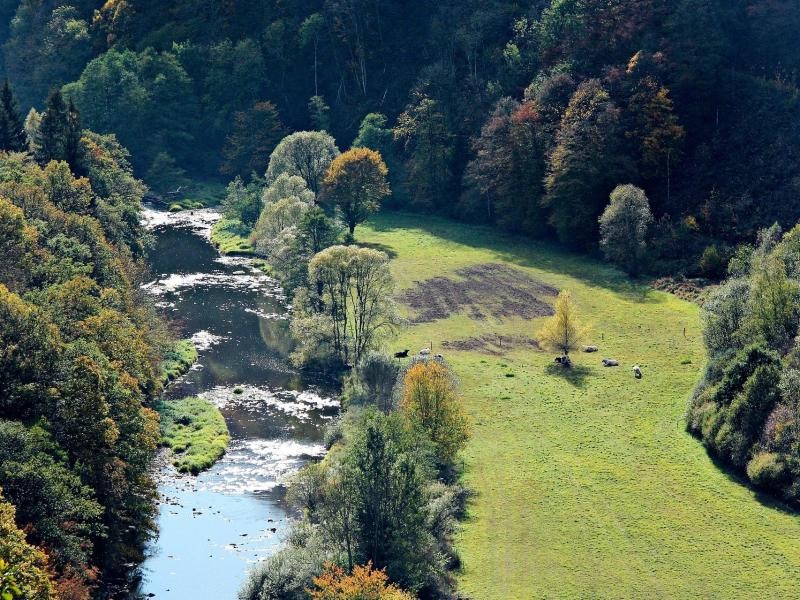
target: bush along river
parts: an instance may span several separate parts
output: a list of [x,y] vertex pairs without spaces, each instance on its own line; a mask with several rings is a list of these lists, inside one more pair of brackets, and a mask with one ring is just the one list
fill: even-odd
[[157,473],[160,495],[159,536],[148,549],[136,595],[143,597],[186,599],[234,598],[252,565],[276,551],[289,529],[283,482],[304,463],[324,455],[322,440],[325,423],[339,413],[333,388],[297,373],[287,359],[291,348],[287,302],[278,284],[255,267],[250,258],[221,256],[209,241],[210,226],[221,217],[214,209],[170,213],[149,208],[144,211],[145,221],[157,240],[150,259],[154,280],[143,286],[179,327],[181,336],[192,339],[199,351],[199,361],[187,374],[173,382],[165,392],[166,400],[194,396],[206,398],[222,410],[232,438],[226,455],[211,468],[197,476],[179,474],[165,455],[160,459]]

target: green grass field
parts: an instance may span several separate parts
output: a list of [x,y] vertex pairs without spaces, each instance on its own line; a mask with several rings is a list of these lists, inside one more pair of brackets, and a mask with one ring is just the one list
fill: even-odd
[[[465,452],[465,482],[477,492],[457,542],[463,562],[460,588],[477,600],[545,598],[797,598],[800,587],[800,518],[771,504],[715,466],[699,442],[683,431],[687,398],[704,365],[698,307],[631,282],[605,265],[526,240],[426,216],[382,215],[356,229],[357,242],[388,251],[400,291],[437,275],[459,280],[452,272],[471,265],[501,262],[555,287],[571,289],[579,310],[594,331],[589,342],[600,346],[600,354],[575,354],[576,367],[568,378],[550,366],[554,355],[522,346],[500,348],[498,335],[509,339],[535,335],[537,320],[490,316],[497,299],[484,297],[486,318],[476,317],[472,306],[440,320],[408,326],[391,345],[392,349],[433,347],[433,352],[442,352],[460,377],[467,407],[474,420],[474,435]],[[470,351],[447,350],[441,342],[478,339],[498,341]],[[604,369],[599,363],[604,356],[619,359],[620,369]],[[631,372],[632,364],[641,364],[645,378],[636,381]]]
[[230,437],[225,420],[219,409],[204,399],[193,397],[176,400],[163,400],[158,402],[155,407],[160,416],[162,443],[173,451],[173,464],[179,472],[196,474],[210,467],[225,453]]

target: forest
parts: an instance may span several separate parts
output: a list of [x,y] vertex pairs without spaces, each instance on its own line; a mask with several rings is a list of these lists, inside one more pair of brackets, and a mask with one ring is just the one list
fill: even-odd
[[598,244],[597,220],[616,184],[634,184],[645,191],[653,210],[647,270],[719,278],[736,244],[777,221],[786,228],[797,220],[797,72],[800,54],[792,34],[800,22],[797,3],[775,0],[561,0],[525,2],[407,2],[403,1],[231,2],[184,0],[167,5],[145,0],[81,1],[25,0],[4,2],[3,64],[24,108],[41,110],[50,88],[62,86],[91,130],[114,134],[130,150],[136,174],[156,189],[174,188],[186,179],[262,175],[272,150],[286,133],[306,129],[327,129],[343,147],[355,139],[383,154],[392,177],[392,207],[452,215],[592,251]]
[[800,578],[800,48],[800,3],[789,0],[510,0],[420,2],[401,0],[0,0],[0,368],[0,599],[85,600],[212,595],[243,600],[390,600],[479,598],[794,595]]

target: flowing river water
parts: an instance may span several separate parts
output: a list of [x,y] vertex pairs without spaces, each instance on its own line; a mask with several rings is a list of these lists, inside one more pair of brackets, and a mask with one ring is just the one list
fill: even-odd
[[251,566],[275,552],[288,531],[289,521],[282,483],[305,462],[323,455],[322,435],[325,422],[339,413],[333,390],[308,379],[291,368],[288,358],[291,347],[287,316],[287,302],[276,282],[257,269],[249,258],[220,256],[209,240],[210,227],[220,216],[214,209],[172,213],[147,208],[143,218],[157,239],[151,260],[153,280],[144,286],[179,327],[182,337],[191,337],[199,351],[199,360],[189,373],[175,381],[165,392],[167,399],[198,395],[208,399],[221,409],[231,433],[231,444],[225,456],[209,470],[196,477],[178,474],[164,457],[157,473],[160,495],[158,539],[151,544],[141,569],[140,596],[181,599],[234,599]]

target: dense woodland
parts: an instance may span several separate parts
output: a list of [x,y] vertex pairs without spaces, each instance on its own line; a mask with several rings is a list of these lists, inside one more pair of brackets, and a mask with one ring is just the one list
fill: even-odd
[[536,237],[553,237],[580,249],[594,249],[598,241],[597,221],[615,185],[632,183],[645,191],[651,206],[649,269],[719,277],[736,241],[753,239],[758,229],[777,221],[789,227],[798,217],[798,93],[796,79],[800,52],[792,37],[800,24],[800,8],[795,2],[776,0],[540,0],[525,2],[421,2],[399,1],[236,2],[123,0],[95,1],[23,0],[2,2],[4,71],[18,92],[24,109],[41,109],[50,88],[62,85],[92,130],[115,134],[131,150],[136,173],[162,189],[195,177],[263,174],[271,150],[288,130],[325,129],[345,148],[354,140],[382,152],[392,179],[392,206],[494,222],[500,227]]
[[0,577],[5,585],[15,581],[18,592],[9,598],[88,598],[91,590],[119,575],[142,558],[143,543],[155,532],[155,486],[150,476],[150,463],[159,440],[158,417],[150,405],[161,389],[159,360],[170,337],[139,291],[147,237],[140,223],[140,203],[145,187],[133,177],[126,150],[113,138],[75,129],[67,107],[55,93],[32,140],[33,151],[0,154],[0,490],[0,529]]

